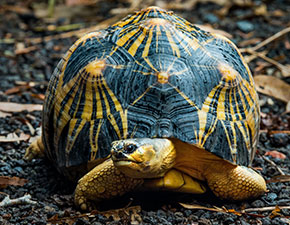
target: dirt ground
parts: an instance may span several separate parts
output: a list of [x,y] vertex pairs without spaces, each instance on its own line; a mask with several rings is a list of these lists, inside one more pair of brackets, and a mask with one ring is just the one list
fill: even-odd
[[[56,1],[55,9],[52,17],[48,17],[47,1],[2,0],[0,7],[0,180],[0,224],[151,224],[200,224],[204,225],[219,224],[290,224],[290,99],[289,95],[290,73],[290,1],[250,1],[205,1],[200,0],[192,1],[133,1],[129,0],[113,1],[86,0],[80,1]],[[57,173],[49,161],[42,159],[35,159],[30,162],[23,161],[24,152],[33,138],[39,134],[41,123],[41,114],[39,108],[43,101],[48,82],[53,71],[62,56],[79,36],[89,31],[104,28],[130,13],[150,5],[157,5],[173,11],[193,23],[204,26],[208,29],[215,29],[232,40],[241,50],[251,69],[259,92],[261,111],[261,129],[257,152],[253,165],[267,181],[268,192],[257,199],[240,202],[229,202],[219,200],[210,193],[199,195],[168,193],[130,193],[120,198],[104,202],[99,211],[84,213],[77,210],[73,203],[73,193],[75,185]],[[5,198],[18,199],[29,194],[32,202],[2,206]],[[8,105],[8,103],[19,103],[16,105]],[[26,106],[22,104],[34,104]]]

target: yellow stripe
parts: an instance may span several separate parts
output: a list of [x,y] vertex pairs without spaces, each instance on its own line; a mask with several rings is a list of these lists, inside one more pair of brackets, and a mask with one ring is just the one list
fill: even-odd
[[122,46],[133,36],[138,32],[140,28],[139,29],[135,29],[130,32],[129,33],[124,35],[124,36],[119,39],[118,40],[116,43],[118,46]]
[[148,57],[144,58],[144,59],[151,68],[156,72],[158,72],[158,70],[153,66]]
[[[121,105],[118,100],[108,86],[104,78],[102,81],[102,83],[103,85],[109,94],[113,102],[116,109],[120,114],[120,115],[122,122],[123,128],[123,132],[125,132],[127,133],[127,125],[124,124],[127,124],[127,113],[124,113]],[[114,118],[113,114],[111,114],[109,103],[107,98],[105,94],[103,89],[101,89],[105,103],[106,107],[107,116],[110,122],[114,128],[120,140],[122,137],[122,136],[119,128],[115,118]],[[127,134],[123,134],[126,135],[128,135]]]
[[128,110],[126,108],[124,111],[120,112],[121,117],[122,121],[123,133],[123,138],[126,139],[127,139],[128,132],[128,128],[127,115]]
[[99,90],[98,86],[99,87],[102,88],[100,87],[101,85],[101,79],[105,79],[103,77],[99,77],[98,79],[97,77],[97,84],[95,94],[96,101],[97,103],[97,107],[96,118],[99,119],[103,118],[103,110],[101,96]]
[[[88,121],[84,120],[72,119],[71,121],[70,119],[69,129],[68,133],[66,149],[65,148],[66,155],[68,158],[68,154],[71,150],[74,145],[75,142],[79,134],[83,128],[85,124]],[[80,123],[76,129],[76,124],[79,120],[80,122]],[[75,136],[72,136],[72,135],[75,130]]]
[[83,91],[85,94],[85,102],[82,102],[82,104],[84,104],[83,112],[82,113],[81,118],[90,121],[92,117],[93,107],[93,89],[92,91],[93,86],[89,78],[89,80],[86,81],[86,86],[82,86],[82,92],[80,96],[80,98],[81,98]]
[[[233,149],[232,142],[231,144],[231,139],[235,139],[235,136],[231,137],[230,136],[226,126],[225,127],[224,121],[220,121],[224,129],[224,133],[225,132],[228,144],[229,147],[231,152],[232,158],[234,161],[234,156],[236,152],[236,149]],[[233,128],[232,130],[234,130]],[[231,127],[232,129],[232,126]]]
[[144,48],[142,55],[142,57],[147,57],[149,52],[150,45],[152,40],[153,34],[153,29],[150,29],[149,31],[149,35]]
[[[63,130],[59,129],[59,125],[63,124],[67,124],[64,122],[70,119],[70,118],[68,114],[70,108],[73,101],[73,95],[74,97],[79,87],[75,87],[74,91],[71,95],[67,102],[64,103],[64,108],[62,112],[60,112],[64,99],[68,94],[68,93],[77,81],[78,77],[79,76],[76,76],[68,82],[64,87],[62,87],[59,85],[58,84],[57,88],[54,98],[55,96],[55,108],[54,110],[56,115],[54,123],[57,134]],[[59,120],[59,122],[57,125],[56,121]]]
[[120,139],[122,138],[120,130],[116,121],[113,115],[112,114],[108,114],[108,115],[107,117],[117,134],[119,139]]
[[134,105],[135,104],[148,92],[151,88],[150,86],[149,88],[147,88],[143,94],[142,94],[135,100],[134,101],[129,107]]
[[[75,96],[73,97],[76,98],[76,94],[77,90],[81,90],[81,91],[78,97],[76,106],[74,111],[73,118],[75,118],[78,111],[78,109],[77,111],[79,105],[80,105],[82,93],[87,90],[84,89],[84,86],[79,86],[78,89],[76,87],[76,92],[71,96]],[[81,81],[81,79],[79,83],[80,85]]]
[[226,119],[225,114],[225,100],[226,102],[225,96],[227,88],[225,87],[221,89],[218,100],[217,109],[216,108],[217,112],[217,115],[218,119],[223,120],[225,120]]
[[[96,135],[93,134],[94,129],[94,125],[95,121],[93,119],[90,124],[90,141],[91,151],[91,155],[90,160],[92,160],[96,159],[96,155],[98,150],[98,139],[102,124],[103,124],[101,119],[100,121],[99,121],[97,129]],[[93,143],[93,137],[95,140],[95,146]]]
[[233,133],[233,136],[230,138],[232,138],[234,143],[233,142],[233,147],[231,148],[231,152],[232,156],[235,155],[236,155],[237,151],[237,139],[235,127],[235,122],[230,121],[231,129]]
[[190,43],[186,42],[187,44],[188,45],[184,45],[184,39],[181,38],[181,36],[187,36],[185,35],[181,32],[178,31],[176,35],[175,34],[175,38],[176,38],[178,42],[183,48],[187,53],[188,54],[191,56],[191,52],[188,50],[189,44]]
[[247,128],[247,124],[246,124],[244,120],[244,122],[242,121],[237,121],[236,123],[240,131],[241,132],[247,147],[247,149],[250,149],[249,142],[249,138],[247,137],[249,137],[247,133],[247,131],[245,131],[245,129],[242,124],[243,122]]
[[169,83],[184,99],[192,106],[196,108],[198,111],[198,109],[194,102],[189,99],[184,93],[174,86]]
[[146,33],[146,29],[143,29],[143,31],[134,42],[131,46],[128,51],[130,55],[131,54],[133,56],[135,55],[137,50],[142,43],[147,34]]
[[199,112],[198,110],[199,126],[199,131],[198,142],[199,146],[202,146],[202,139],[204,135],[205,131],[205,129],[207,121],[207,113],[201,110]]
[[113,27],[118,27],[116,26],[121,27],[123,27],[131,22],[136,16],[134,15],[132,15],[125,20],[126,21],[121,21],[116,23],[111,26]]
[[238,90],[242,104],[242,106],[245,112],[245,116],[246,114],[247,116],[248,112],[245,100],[243,95],[242,94],[241,87],[239,86]]
[[158,53],[158,47],[159,39],[159,35],[161,35],[161,33],[160,26],[156,26],[156,53]]
[[180,57],[180,53],[179,49],[176,44],[171,35],[170,31],[167,29],[165,29],[165,32],[167,37],[169,41],[169,43],[171,46],[173,53],[174,55],[175,53],[177,57]]
[[[170,71],[173,67],[177,58],[174,58],[174,59],[168,67],[166,71],[167,73],[170,72]],[[178,73],[174,73],[175,75],[180,72],[176,72]],[[161,61],[159,64],[162,65]],[[159,59],[160,61],[160,58]]]
[[240,111],[239,106],[236,95],[237,95],[237,90],[238,86],[233,89],[234,93],[235,103],[236,112],[235,115],[238,115],[240,121],[241,119],[242,121],[242,117]]
[[243,92],[244,92],[248,102],[251,106],[251,108],[254,103],[251,99],[250,96],[252,96],[252,98],[254,101],[256,94],[254,87],[249,84],[246,80],[242,80],[241,83],[241,85],[240,85]]
[[[203,49],[200,45],[198,40],[195,38],[194,37],[190,38],[186,35],[181,32],[179,32],[177,36],[178,37],[180,37],[180,39],[185,41],[186,43],[187,41],[187,46],[190,46],[194,51],[198,49],[199,48],[201,48],[203,51]],[[185,48],[186,50],[186,47]]]
[[229,94],[230,113],[232,117],[232,121],[236,121],[236,114],[235,116],[236,112],[234,111],[233,104],[234,104],[232,100],[233,100],[232,95],[233,89],[235,88],[231,88]]
[[[172,75],[182,75],[189,70],[187,69],[189,68],[185,68],[185,69],[177,72],[171,73],[169,74]],[[169,72],[169,71],[170,70],[166,71]]]
[[[113,48],[109,55],[110,56],[111,56],[118,50],[119,46],[115,46],[114,49]],[[102,58],[103,58],[103,57],[102,56]]]
[[119,138],[120,138],[121,134],[120,136],[120,132],[119,128],[116,123],[115,119],[111,113],[110,108],[110,107],[107,97],[102,87],[100,86],[102,94],[105,104],[106,109],[107,117],[114,128],[114,129],[116,132]]
[[202,106],[202,109],[201,110],[207,113],[209,112],[211,102],[212,102],[214,95],[217,90],[218,86],[214,87],[210,93],[209,93]]
[[[203,141],[201,146],[203,146],[205,143],[210,134],[215,130],[216,126],[218,120],[216,116],[214,120],[213,119],[209,127],[209,129],[207,133],[205,133]],[[203,132],[204,134],[204,131]]]
[[[106,80],[105,79],[101,79],[103,80],[101,81],[103,85],[106,89],[112,100],[116,109],[116,111],[122,111],[122,108],[120,103],[112,91],[107,84]],[[108,98],[103,97],[106,99]]]

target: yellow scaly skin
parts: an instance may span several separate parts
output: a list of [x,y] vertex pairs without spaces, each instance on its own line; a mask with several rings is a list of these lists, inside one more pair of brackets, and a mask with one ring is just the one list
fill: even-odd
[[[159,171],[164,169],[165,174],[160,181],[152,180],[147,180],[145,186],[155,189],[162,189],[173,190],[181,192],[188,192],[183,190],[189,189],[189,193],[203,193],[203,186],[197,186],[194,178],[207,182],[210,188],[218,198],[233,200],[243,200],[257,197],[266,191],[266,183],[262,176],[251,169],[243,166],[235,165],[203,149],[180,141],[176,139],[132,139],[122,140],[114,142],[112,153],[115,166],[127,175],[134,177],[145,177],[148,173],[152,179],[153,176],[151,171],[157,171],[154,165],[150,165],[149,162],[154,161],[164,162],[158,165],[158,175],[163,173]],[[178,184],[181,180],[186,180],[186,178],[177,178],[185,175],[189,176],[194,183],[184,187]],[[169,161],[173,164],[168,166],[168,161],[160,156],[169,155],[168,152],[173,152],[174,160]],[[143,158],[147,151],[137,151],[142,148],[157,153],[150,158]],[[135,144],[137,147],[135,151],[131,153],[126,154],[126,146]],[[120,152],[124,152],[123,157],[117,158]],[[145,168],[143,164],[151,166]],[[168,185],[160,184],[162,182]],[[116,145],[118,148],[113,149]],[[151,150],[148,146],[152,146]]]
[[[96,207],[97,202],[119,196],[136,189],[151,190],[167,190],[186,193],[200,194],[205,192],[206,188],[198,181],[195,178],[206,181],[214,194],[223,199],[236,200],[242,200],[257,197],[266,191],[266,185],[264,179],[253,170],[246,167],[234,165],[200,148],[187,144],[175,139],[153,139],[146,138],[142,139],[130,139],[117,141],[113,143],[112,152],[112,157],[94,168],[79,180],[75,192],[75,203],[81,210],[91,210]],[[40,137],[27,149],[25,156],[27,160],[34,156],[41,156],[43,152],[43,147]],[[129,152],[125,149],[130,145],[137,147],[133,152]],[[192,151],[190,155],[188,151]]]

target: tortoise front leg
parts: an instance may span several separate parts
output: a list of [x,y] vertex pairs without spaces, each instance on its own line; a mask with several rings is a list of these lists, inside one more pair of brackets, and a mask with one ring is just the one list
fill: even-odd
[[135,189],[143,183],[143,179],[130,178],[126,176],[117,169],[114,165],[112,160],[108,159],[93,169],[81,178],[78,182],[75,192],[75,204],[82,210],[90,210],[94,208],[95,203],[107,199],[122,195],[126,193]]
[[44,157],[44,146],[42,141],[42,137],[39,137],[35,140],[34,140],[26,150],[26,152],[24,156],[24,159],[29,161],[35,158],[40,158]]

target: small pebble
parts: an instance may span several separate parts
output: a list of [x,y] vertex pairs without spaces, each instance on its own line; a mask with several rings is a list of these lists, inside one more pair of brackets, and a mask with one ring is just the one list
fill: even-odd
[[257,200],[253,202],[252,203],[251,205],[256,208],[263,207],[264,207],[265,204],[264,203],[262,200]]
[[277,194],[275,193],[268,193],[265,199],[270,202],[272,202],[277,199]]
[[217,23],[219,21],[218,17],[213,14],[209,13],[210,14],[205,15],[205,20],[212,24]]
[[271,143],[275,146],[279,147],[284,146],[288,143],[290,142],[290,138],[289,134],[283,133],[276,133],[272,135],[271,139]]
[[237,23],[237,27],[242,31],[246,33],[248,33],[254,30],[254,25],[251,23],[247,21],[238,21]]

